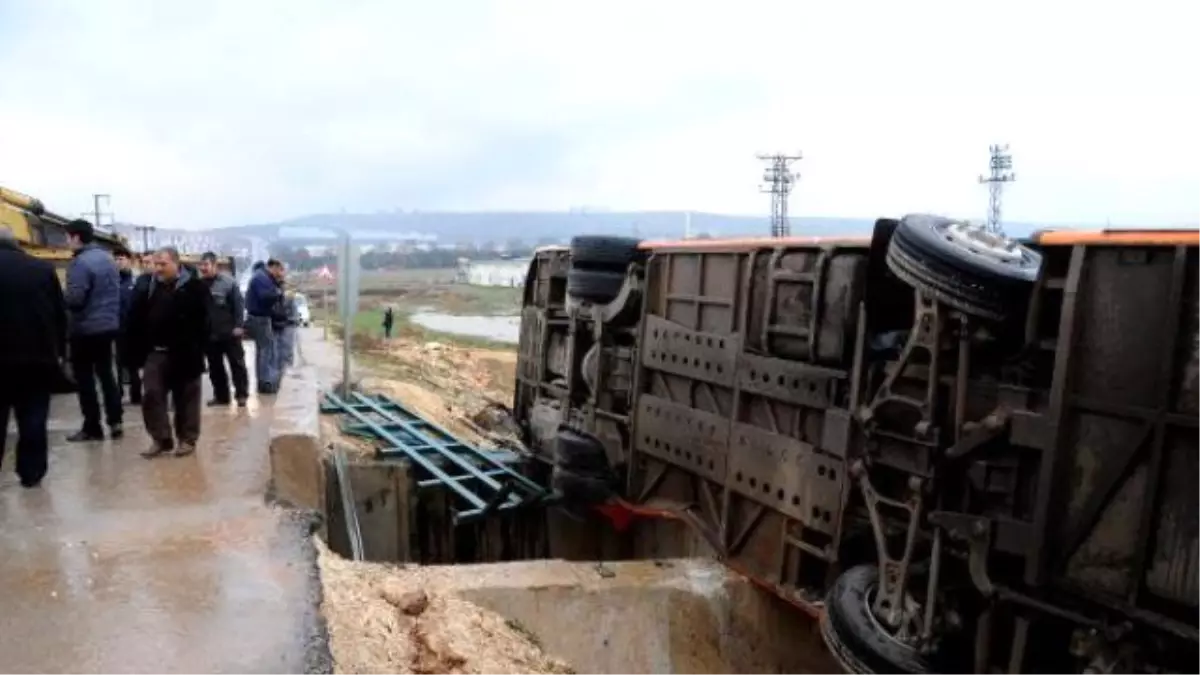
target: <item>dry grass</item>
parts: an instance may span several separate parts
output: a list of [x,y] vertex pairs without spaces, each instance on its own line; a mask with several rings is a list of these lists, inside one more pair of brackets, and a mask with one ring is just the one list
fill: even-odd
[[319,564],[323,586],[322,611],[327,623],[335,673],[573,673],[572,669],[560,660],[546,655],[529,634],[503,617],[435,587],[419,567],[405,568],[347,561],[334,554],[318,540]]

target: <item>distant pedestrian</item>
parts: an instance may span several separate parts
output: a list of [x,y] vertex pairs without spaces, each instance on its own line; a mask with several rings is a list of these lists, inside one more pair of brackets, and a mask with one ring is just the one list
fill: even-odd
[[[143,367],[144,387],[142,409],[146,429],[152,439],[151,447],[141,454],[146,458],[156,457],[173,450],[178,457],[194,453],[201,429],[201,377],[205,368],[205,354],[209,336],[209,291],[191,269],[181,265],[177,249],[166,247],[154,254],[155,272],[146,289],[133,297],[128,326],[131,362]],[[168,412],[168,394],[174,410],[174,425]]]
[[[209,406],[227,405],[231,403],[230,392],[230,376],[232,377],[234,398],[239,407],[245,407],[248,396],[248,376],[242,339],[244,328],[244,303],[241,291],[237,283],[230,274],[220,270],[215,253],[205,252],[200,263],[200,274],[209,291],[210,307],[210,334],[207,350],[207,358],[209,375],[213,390],[213,398],[208,402]],[[229,363],[229,376],[224,366],[227,359]]]
[[382,322],[385,338],[390,340],[394,323],[394,311],[390,306],[384,309],[383,318],[383,322]]
[[114,346],[120,330],[120,277],[117,265],[110,253],[94,242],[94,229],[86,220],[74,220],[66,226],[68,241],[74,252],[68,267],[65,301],[70,312],[71,358],[83,420],[82,428],[66,440],[74,442],[103,441],[100,406],[95,385],[100,385],[111,438],[116,439],[123,435],[121,391],[115,375]]
[[118,266],[120,289],[120,326],[116,346],[117,371],[120,385],[129,385],[129,403],[136,405],[141,405],[141,381],[139,368],[130,367],[125,336],[130,305],[136,281],[133,271],[133,254],[125,248],[114,251],[114,258]]
[[10,229],[0,227],[0,327],[0,410],[0,462],[4,454],[10,411],[15,412],[18,437],[16,448],[16,471],[22,485],[27,488],[37,487],[47,472],[48,443],[47,426],[53,384],[62,378],[62,360],[66,352],[67,316],[63,295],[53,264],[37,259],[21,250]]
[[272,394],[276,392],[279,384],[279,365],[277,351],[278,336],[275,331],[273,319],[282,315],[282,292],[276,279],[276,270],[282,275],[282,263],[273,259],[264,263],[255,263],[245,296],[246,315],[246,327],[255,343],[255,368],[258,394]]

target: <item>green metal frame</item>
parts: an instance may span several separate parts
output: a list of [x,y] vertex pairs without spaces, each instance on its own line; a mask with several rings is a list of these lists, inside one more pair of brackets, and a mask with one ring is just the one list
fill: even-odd
[[[328,392],[321,407],[322,413],[344,415],[343,431],[378,441],[380,456],[406,459],[431,477],[416,481],[418,489],[447,488],[456,496],[453,518],[456,524],[477,521],[493,513],[520,508],[546,505],[551,492],[515,470],[510,464],[519,458],[509,451],[483,449],[462,441],[447,430],[386,396],[353,392],[347,399]],[[455,467],[461,472],[449,473],[449,467]]]

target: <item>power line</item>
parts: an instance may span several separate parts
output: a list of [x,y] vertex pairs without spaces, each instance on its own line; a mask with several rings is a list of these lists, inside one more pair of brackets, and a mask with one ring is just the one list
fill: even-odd
[[1015,181],[1016,175],[1011,170],[1013,166],[1011,155],[1008,151],[1010,146],[1006,145],[991,145],[989,149],[990,154],[989,175],[979,177],[979,183],[989,185],[989,210],[987,224],[989,230],[997,234],[1002,233],[1001,220],[1001,211],[1002,193],[1004,184]]
[[790,225],[788,219],[788,200],[795,183],[800,177],[800,173],[794,173],[789,169],[792,163],[803,158],[801,154],[791,155],[780,154],[768,155],[759,154],[757,158],[769,163],[764,173],[765,184],[760,188],[761,192],[770,194],[772,199],[771,214],[771,236],[776,237],[790,236]]

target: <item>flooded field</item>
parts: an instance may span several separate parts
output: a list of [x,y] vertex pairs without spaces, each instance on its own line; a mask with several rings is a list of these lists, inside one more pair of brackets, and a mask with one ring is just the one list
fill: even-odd
[[427,329],[434,331],[515,344],[519,341],[520,316],[486,316],[454,315],[425,309],[411,314],[409,318],[413,322]]

